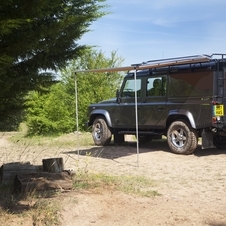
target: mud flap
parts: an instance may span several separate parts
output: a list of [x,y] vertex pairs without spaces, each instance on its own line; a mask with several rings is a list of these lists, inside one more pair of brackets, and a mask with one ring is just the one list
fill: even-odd
[[212,148],[216,147],[213,145],[213,133],[211,131],[204,129],[202,131],[202,149]]
[[114,134],[114,143],[117,144],[123,143],[125,141],[124,134],[119,134],[116,132],[114,132],[113,136]]

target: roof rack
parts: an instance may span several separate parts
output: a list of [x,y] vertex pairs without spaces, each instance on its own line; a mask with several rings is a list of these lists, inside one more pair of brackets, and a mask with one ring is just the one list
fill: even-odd
[[144,62],[140,67],[139,65],[139,69],[150,68],[156,68],[168,66],[171,66],[185,64],[189,64],[198,63],[207,62],[211,60],[211,57],[207,55],[193,55],[195,56],[190,56],[174,58],[169,58],[165,59],[155,60]]
[[212,59],[214,55],[215,56],[219,57],[219,59],[223,59],[222,60],[226,58],[226,54],[218,53],[213,53],[211,56]]

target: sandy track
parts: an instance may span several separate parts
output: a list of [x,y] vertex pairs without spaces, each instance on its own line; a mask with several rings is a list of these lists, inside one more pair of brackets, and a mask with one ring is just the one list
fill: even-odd
[[41,148],[29,146],[26,148],[21,149],[19,145],[15,147],[10,145],[5,141],[0,142],[2,154],[0,160],[0,165],[7,162],[18,161],[29,161],[33,164],[40,165],[42,159],[51,157],[62,156],[64,159],[66,169],[72,169],[76,172],[78,169],[87,170],[91,172],[103,172],[116,175],[144,175],[150,178],[156,182],[155,189],[162,195],[154,198],[144,198],[128,195],[118,192],[112,192],[106,191],[101,194],[87,192],[62,194],[59,198],[62,204],[62,214],[61,218],[64,225],[85,225],[83,226],[96,225],[100,226],[109,225],[129,225],[195,225],[226,226],[226,150],[219,150],[215,149],[203,150],[199,146],[195,153],[189,156],[177,155],[170,153],[166,142],[154,142],[140,146],[139,161],[139,167],[136,145],[133,141],[127,142],[123,145],[103,147],[97,147],[93,146],[87,147],[72,148],[68,149],[63,147],[53,148]]

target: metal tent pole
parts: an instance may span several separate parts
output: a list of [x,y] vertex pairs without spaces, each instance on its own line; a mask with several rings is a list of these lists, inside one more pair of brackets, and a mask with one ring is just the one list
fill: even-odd
[[137,100],[137,87],[136,80],[137,82],[136,77],[137,68],[135,68],[134,76],[135,86],[134,84],[135,94],[135,116],[136,126],[136,130],[137,146],[137,165],[139,168],[139,144],[138,129],[138,115]]
[[78,92],[77,87],[76,72],[75,75],[75,98],[76,104],[75,102],[76,112],[76,126],[77,140],[76,144],[78,156],[78,160],[79,158],[79,153],[80,155],[79,150],[79,134],[78,119]]

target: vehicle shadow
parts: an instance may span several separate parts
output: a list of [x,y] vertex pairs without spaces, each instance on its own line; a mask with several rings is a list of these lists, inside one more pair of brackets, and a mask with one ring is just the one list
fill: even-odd
[[[68,152],[64,152],[64,154],[71,154],[96,157],[110,159],[115,159],[128,156],[131,155],[137,154],[137,145],[136,141],[128,141],[130,142],[126,142],[119,144],[115,144],[111,143],[110,145],[106,146],[95,146],[90,148],[79,150],[79,154],[77,150],[70,151]],[[166,142],[161,140],[157,141],[158,140],[150,142],[143,144],[139,144],[139,153],[143,153],[152,152],[159,150],[165,151],[166,152],[170,152]]]
[[195,156],[200,157],[208,156],[213,155],[219,155],[226,154],[226,149],[220,149],[214,148],[202,149],[201,145],[198,145],[198,146],[194,153]]
[[[137,154],[139,150],[139,154],[145,153],[149,153],[161,151],[168,153],[172,153],[173,154],[169,148],[166,140],[154,140],[152,141],[147,143],[143,143],[139,144],[139,148],[137,151],[137,145],[136,141],[133,141],[125,142],[121,144],[115,144],[111,143],[110,145],[106,146],[96,146],[89,148],[80,150],[76,150],[65,152],[63,152],[63,154],[70,155],[76,155],[96,157],[110,159],[115,159],[128,156]],[[226,150],[222,149],[213,148],[207,149],[202,149],[201,145],[198,145],[197,149],[195,150],[194,155],[197,157],[201,157],[205,156],[214,155],[226,154]]]

